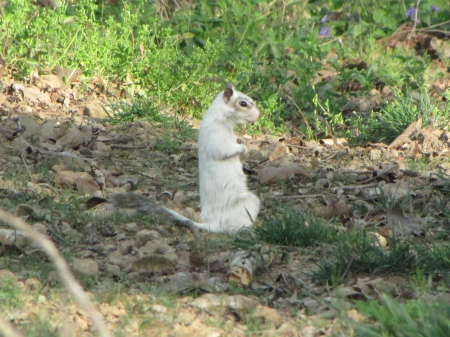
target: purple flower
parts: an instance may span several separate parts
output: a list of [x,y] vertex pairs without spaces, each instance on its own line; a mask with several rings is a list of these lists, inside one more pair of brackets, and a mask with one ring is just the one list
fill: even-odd
[[328,22],[328,15],[324,15],[321,19],[320,21],[321,23],[325,23]]
[[414,7],[409,8],[406,12],[406,16],[410,18],[413,18],[415,14],[416,10]]
[[320,37],[329,37],[331,32],[331,27],[325,26],[321,28],[319,32]]
[[[406,16],[412,19],[416,18],[415,17],[416,12],[416,8],[413,7],[409,8],[406,12]],[[420,19],[416,19],[416,23],[419,24],[421,23]]]
[[440,8],[436,6],[431,5],[430,8],[433,12],[436,12],[440,10]]

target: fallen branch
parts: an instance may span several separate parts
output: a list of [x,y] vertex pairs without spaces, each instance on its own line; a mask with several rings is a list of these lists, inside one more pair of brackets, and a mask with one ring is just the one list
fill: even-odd
[[0,209],[0,220],[8,224],[12,227],[22,232],[34,243],[42,248],[53,262],[62,281],[77,301],[83,308],[91,319],[100,336],[105,337],[110,337],[112,336],[108,330],[101,314],[95,309],[88,296],[84,291],[71,272],[67,264],[53,243],[45,236],[40,233],[33,230],[32,227],[20,218],[10,213]]

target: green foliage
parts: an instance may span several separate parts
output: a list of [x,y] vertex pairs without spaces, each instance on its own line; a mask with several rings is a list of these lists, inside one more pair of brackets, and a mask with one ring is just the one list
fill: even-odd
[[399,337],[416,337],[429,336],[444,337],[450,335],[450,326],[449,322],[450,306],[444,299],[439,299],[431,302],[420,300],[410,301],[406,303],[400,303],[396,300],[383,295],[381,304],[375,301],[366,302],[358,301],[357,306],[361,313],[375,319],[377,322],[369,325],[355,324],[354,327],[356,335],[378,337],[386,336]]
[[[361,95],[375,88],[377,83],[409,89],[423,88],[429,79],[430,58],[415,58],[413,50],[387,49],[376,39],[391,36],[401,24],[412,20],[404,13],[414,4],[392,0],[374,3],[366,0],[356,2],[328,1],[303,2],[295,1],[280,2],[264,0],[209,1],[203,0],[195,2],[184,0],[173,3],[167,1],[123,0],[116,3],[90,0],[60,1],[57,10],[38,7],[28,0],[11,0],[0,11],[0,55],[6,61],[13,76],[25,79],[32,71],[52,68],[57,65],[83,70],[83,82],[99,77],[108,85],[120,87],[138,107],[115,120],[122,121],[134,119],[131,115],[137,113],[137,118],[145,118],[147,111],[152,121],[168,110],[180,116],[192,116],[199,118],[226,81],[232,81],[240,90],[250,93],[258,102],[264,114],[255,125],[248,128],[249,132],[284,132],[287,119],[298,132],[310,138],[328,134],[327,120],[336,136],[352,136],[349,130],[359,129],[361,142],[376,137],[391,137],[416,115],[431,116],[431,112],[421,112],[421,106],[427,102],[413,103],[408,95],[396,97],[393,102],[387,104],[379,116],[343,116],[340,109],[354,84],[361,84]],[[419,29],[438,23],[443,31],[449,27],[443,23],[450,13],[448,4],[443,0],[422,0],[418,7]],[[358,58],[371,64],[365,69],[352,69],[337,61],[328,61],[338,73],[332,82],[314,82],[318,71],[324,68],[323,60],[332,49],[342,59]],[[377,127],[376,117],[380,117],[391,133],[374,134],[372,129]],[[143,111],[141,102],[133,101],[133,97],[149,99],[150,104]],[[331,37],[319,36],[323,27],[330,27]],[[440,7],[439,11],[432,10],[430,6]],[[435,116],[441,109],[431,111]]]

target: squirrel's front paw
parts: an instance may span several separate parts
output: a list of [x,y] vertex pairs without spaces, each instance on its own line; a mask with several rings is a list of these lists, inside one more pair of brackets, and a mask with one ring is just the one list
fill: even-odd
[[241,150],[241,154],[246,155],[248,151],[247,149],[247,145],[245,145],[245,141],[241,138],[238,137],[236,140],[236,144],[237,143],[242,147]]

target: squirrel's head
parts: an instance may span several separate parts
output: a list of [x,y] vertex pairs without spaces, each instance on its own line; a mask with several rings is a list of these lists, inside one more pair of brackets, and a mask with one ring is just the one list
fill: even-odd
[[226,87],[223,93],[223,102],[227,105],[229,114],[226,116],[236,124],[250,124],[255,122],[260,117],[261,113],[252,99],[246,95],[240,92],[235,90],[231,83],[227,83]]

